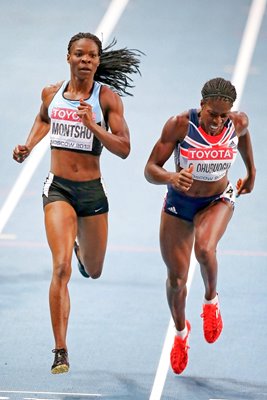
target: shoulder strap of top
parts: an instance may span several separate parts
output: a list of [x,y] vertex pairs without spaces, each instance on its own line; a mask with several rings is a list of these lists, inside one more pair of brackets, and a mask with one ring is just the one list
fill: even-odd
[[93,96],[97,96],[98,97],[99,95],[101,86],[102,86],[99,82],[95,81],[94,82],[94,86],[92,94]]
[[189,112],[189,119],[193,124],[197,126],[199,125],[198,114],[197,109],[190,109]]
[[63,81],[58,91],[59,92],[62,94],[63,94],[65,90],[67,85],[68,85],[69,81]]

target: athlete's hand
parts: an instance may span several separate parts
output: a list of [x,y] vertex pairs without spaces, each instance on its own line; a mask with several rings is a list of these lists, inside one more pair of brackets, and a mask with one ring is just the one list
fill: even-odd
[[17,145],[13,151],[13,159],[19,163],[21,163],[28,157],[30,153],[30,149],[27,146],[23,145]]
[[238,197],[241,195],[249,193],[253,190],[254,185],[255,177],[249,177],[249,176],[243,179],[239,178],[236,184],[236,186],[237,192],[236,197]]
[[193,169],[193,165],[191,165],[191,166],[178,172],[174,174],[174,177],[171,182],[174,188],[184,192],[187,192],[191,187],[193,183],[193,179],[192,175]]
[[77,109],[77,114],[81,119],[83,124],[89,128],[90,129],[95,122],[95,118],[92,110],[92,106],[90,105],[82,99],[80,100],[80,104]]

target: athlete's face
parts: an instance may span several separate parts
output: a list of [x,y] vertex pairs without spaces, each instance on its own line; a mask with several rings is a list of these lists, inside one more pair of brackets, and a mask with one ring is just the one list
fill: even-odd
[[94,76],[95,73],[100,63],[99,49],[95,42],[90,39],[84,38],[74,42],[71,47],[70,52],[67,56],[67,60],[70,65],[71,70],[72,74],[73,74],[79,78],[84,79],[90,76]]
[[201,102],[201,108],[200,123],[201,127],[205,130],[205,132],[213,136],[220,134],[227,119],[231,110],[232,104],[231,102],[227,101],[218,98],[216,99],[211,99]]

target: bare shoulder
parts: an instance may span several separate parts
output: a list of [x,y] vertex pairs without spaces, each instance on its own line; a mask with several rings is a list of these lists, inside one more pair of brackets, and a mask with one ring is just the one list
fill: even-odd
[[43,88],[41,96],[44,103],[50,103],[52,99],[62,85],[64,81],[61,81],[54,84],[47,85],[47,86]]
[[239,135],[245,134],[247,130],[249,124],[249,120],[247,115],[245,112],[239,111],[235,111],[237,112],[232,112],[229,114],[229,118],[233,121],[234,125],[235,125],[236,131]]
[[113,110],[117,109],[118,110],[123,109],[123,104],[121,99],[119,95],[106,85],[102,85],[101,87],[100,94],[100,101],[101,107],[104,112],[108,112],[109,110]]
[[41,95],[42,103],[41,105],[39,114],[42,120],[48,123],[50,119],[48,113],[48,109],[50,104],[56,93],[59,89],[64,81],[62,81],[55,84],[49,85],[43,88]]
[[175,116],[170,117],[165,124],[162,133],[165,138],[171,138],[175,141],[179,141],[183,140],[186,135],[188,130],[189,120],[189,113],[190,112],[186,111],[182,113]]

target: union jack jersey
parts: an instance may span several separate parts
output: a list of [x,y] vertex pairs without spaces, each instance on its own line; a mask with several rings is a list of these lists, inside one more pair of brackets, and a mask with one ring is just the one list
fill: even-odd
[[214,136],[209,135],[199,126],[197,110],[192,108],[189,112],[189,125],[188,132],[182,142],[177,142],[174,154],[176,165],[182,168],[187,168],[193,164],[193,179],[203,181],[217,181],[224,177],[234,162],[237,154],[238,139],[233,122],[228,118],[224,125],[222,132],[218,135]]

